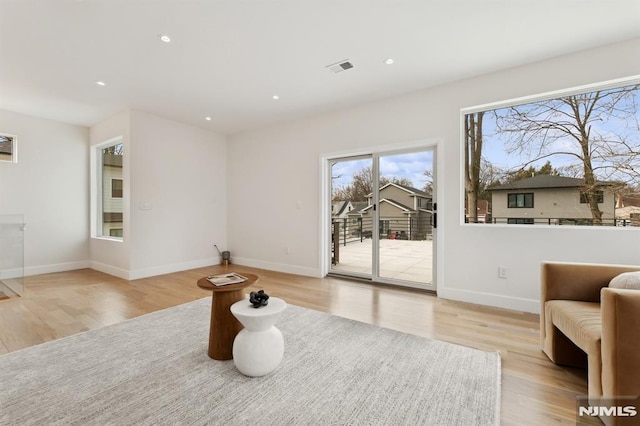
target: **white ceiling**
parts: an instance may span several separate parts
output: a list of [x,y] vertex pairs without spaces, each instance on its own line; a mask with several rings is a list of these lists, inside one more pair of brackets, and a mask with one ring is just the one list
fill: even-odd
[[[128,107],[224,133],[232,133],[372,101],[452,81],[615,42],[640,37],[640,0],[0,0],[0,108],[88,127]],[[355,68],[335,75],[324,66],[349,58]],[[168,34],[173,41],[167,45],[159,40],[158,34]],[[392,66],[383,64],[388,57],[396,60]],[[96,83],[99,79],[107,83],[103,88]]]

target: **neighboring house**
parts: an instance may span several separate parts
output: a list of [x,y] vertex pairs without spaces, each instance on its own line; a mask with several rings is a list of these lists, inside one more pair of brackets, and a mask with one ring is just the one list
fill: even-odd
[[[538,175],[507,184],[491,188],[492,223],[527,224],[587,224],[591,222],[592,215],[584,193],[584,179],[547,175]],[[615,182],[598,182],[598,204],[604,224],[614,225],[615,216]]]
[[[477,201],[477,223],[486,223],[491,221],[491,217],[490,204],[488,200],[481,199]],[[466,204],[466,199],[465,202],[465,222],[468,223],[469,219],[468,208]]]
[[347,221],[348,235],[352,237],[361,238],[371,238],[371,226],[370,219],[365,219],[363,215],[362,210],[368,206],[368,202],[352,202],[351,204],[353,208],[347,215]]
[[351,201],[336,201],[332,203],[332,212],[331,210],[332,219],[343,219],[347,217],[347,214],[353,210],[353,205]]
[[[365,238],[365,234],[363,231],[363,223],[362,216],[359,211],[368,204],[365,202],[337,201],[332,203],[332,209],[331,213],[332,217],[332,264],[337,264],[339,257],[336,244],[346,244],[347,242]],[[370,224],[367,229],[371,229]]]
[[[400,239],[423,240],[432,237],[432,197],[429,193],[408,186],[392,183],[388,183],[379,189],[379,226],[380,238]],[[371,226],[373,219],[373,194],[368,194],[368,205],[360,211],[366,232],[371,232]]]
[[621,226],[640,226],[640,197],[637,193],[632,195],[618,196],[616,204],[615,215],[616,221],[616,225]]
[[103,236],[119,237],[123,237],[123,190],[122,155],[105,154],[103,157],[103,172],[102,176],[103,182],[103,195],[102,199],[103,209]]
[[358,224],[356,223],[352,225],[349,215],[354,209],[354,204],[350,201],[336,201],[332,203],[332,208],[331,215],[333,224],[338,224],[339,229],[333,229],[332,232],[338,232],[340,238],[344,243],[344,239],[353,236],[357,233]]

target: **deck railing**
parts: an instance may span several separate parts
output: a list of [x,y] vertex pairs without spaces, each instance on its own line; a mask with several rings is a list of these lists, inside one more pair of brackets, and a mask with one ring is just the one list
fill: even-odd
[[492,217],[488,223],[497,224],[517,224],[540,225],[571,226],[604,226],[627,227],[636,227],[640,226],[640,219],[613,219],[611,218],[601,219],[601,225],[594,225],[594,219],[588,218],[542,218],[520,217]]
[[[380,239],[413,240],[426,240],[432,238],[433,226],[430,214],[420,216],[402,216],[384,217],[379,220],[377,231]],[[348,217],[346,218],[337,218],[332,219],[332,260],[335,265],[339,260],[339,246],[345,246],[349,243],[360,242],[373,237],[373,219],[365,217]]]

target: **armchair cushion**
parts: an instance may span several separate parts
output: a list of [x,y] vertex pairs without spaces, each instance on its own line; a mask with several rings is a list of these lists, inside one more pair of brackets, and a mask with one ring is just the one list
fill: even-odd
[[601,329],[601,308],[599,303],[563,300],[552,300],[545,304],[546,313],[552,320],[552,324],[586,353],[600,353]]
[[612,279],[609,283],[609,287],[611,288],[640,290],[640,272],[625,272],[618,275]]

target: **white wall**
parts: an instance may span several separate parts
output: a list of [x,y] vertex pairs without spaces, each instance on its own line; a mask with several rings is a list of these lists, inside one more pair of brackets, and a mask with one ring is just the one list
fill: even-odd
[[[442,297],[534,312],[538,310],[540,261],[547,260],[640,264],[639,230],[529,227],[491,227],[461,224],[462,201],[460,119],[460,109],[472,106],[640,74],[640,39],[626,42],[446,85],[359,107],[264,129],[231,136],[229,146],[229,222],[230,248],[237,262],[274,269],[319,276],[321,270],[319,249],[320,157],[324,154],[368,147],[372,148],[423,139],[443,138],[439,154],[441,171],[439,207],[441,248],[438,273],[438,293]],[[497,265],[508,267],[508,279],[497,278]]]
[[100,238],[91,238],[91,264],[93,268],[127,279],[135,279],[220,263],[219,257],[213,246],[214,242],[221,248],[227,246],[227,181],[226,177],[227,143],[225,136],[139,111],[125,111],[91,128],[91,144],[95,145],[122,135],[124,147],[123,170],[123,241]]
[[130,170],[130,236],[131,242],[130,265],[130,278],[137,278],[205,266],[219,263],[219,256],[213,246],[215,242],[222,250],[227,244],[227,143],[226,136],[137,111],[131,111]]
[[12,112],[0,110],[0,131],[18,136],[18,163],[0,162],[0,214],[24,214],[26,224],[24,258],[26,276],[87,267],[89,258],[88,230],[89,204],[87,128],[32,117]]

